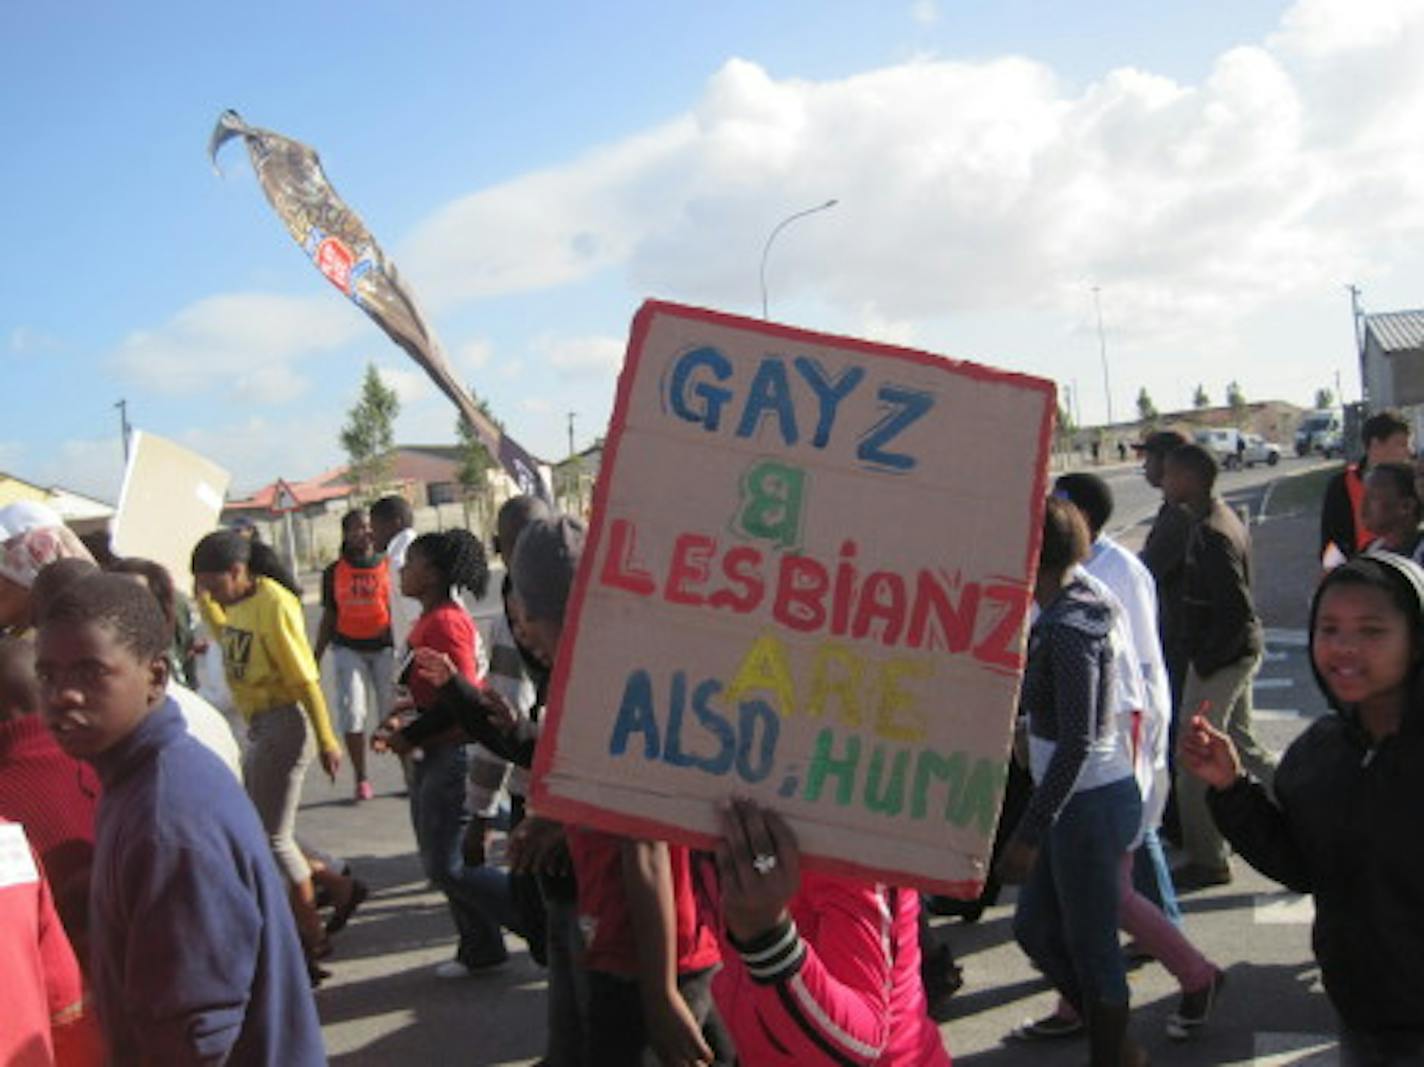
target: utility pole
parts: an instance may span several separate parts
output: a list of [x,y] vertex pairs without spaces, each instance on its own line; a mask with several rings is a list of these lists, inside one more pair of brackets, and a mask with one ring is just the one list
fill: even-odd
[[569,456],[572,457],[575,453],[575,448],[574,444],[575,436],[575,423],[576,413],[571,411],[567,413],[568,427],[568,442]]
[[[1361,388],[1360,393],[1362,402],[1368,405],[1369,401],[1365,363],[1365,335],[1363,326],[1364,314],[1360,301],[1361,289],[1352,283],[1346,286],[1351,299],[1352,317],[1357,353],[1357,364],[1359,369]],[[1343,396],[1340,392],[1337,375],[1337,395],[1340,403],[1343,404]]]
[[130,448],[131,427],[127,418],[127,403],[125,399],[121,399],[113,405],[119,410],[121,425],[121,442],[125,466],[127,466]]
[[1102,366],[1106,402],[1107,418],[1107,425],[1111,426],[1114,422],[1113,415],[1111,391],[1107,355],[1100,298],[1100,286],[1092,286],[1097,316],[1097,326],[1100,344],[1100,355]]

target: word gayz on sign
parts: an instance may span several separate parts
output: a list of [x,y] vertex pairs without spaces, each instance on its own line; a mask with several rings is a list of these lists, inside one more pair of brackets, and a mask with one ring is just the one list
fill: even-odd
[[752,795],[790,820],[810,863],[846,873],[964,895],[981,883],[1002,796],[1040,528],[1054,396],[1052,383],[940,357],[651,301],[637,315],[610,428],[586,551],[573,593],[536,768],[534,803],[542,814],[600,828],[706,846],[715,828],[715,805],[732,795]]

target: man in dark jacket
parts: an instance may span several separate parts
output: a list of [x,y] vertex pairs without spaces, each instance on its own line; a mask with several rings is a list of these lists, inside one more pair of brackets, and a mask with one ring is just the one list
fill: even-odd
[[[1262,657],[1262,632],[1250,591],[1250,544],[1248,532],[1236,513],[1213,491],[1218,469],[1215,460],[1205,448],[1189,443],[1166,456],[1163,487],[1168,502],[1188,509],[1193,519],[1187,542],[1182,591],[1183,646],[1188,663],[1178,724],[1199,713],[1231,737],[1244,763],[1268,789],[1274,776],[1275,758],[1257,741],[1252,728],[1252,685]],[[1227,846],[1207,809],[1205,785],[1192,775],[1177,774],[1177,800],[1184,845],[1190,862],[1173,876],[1179,889],[1225,884],[1231,880]]]
[[1387,410],[1376,413],[1364,422],[1361,433],[1366,456],[1360,463],[1349,465],[1327,484],[1322,506],[1320,526],[1320,558],[1324,560],[1332,544],[1344,558],[1353,557],[1373,538],[1360,520],[1364,493],[1364,480],[1369,470],[1382,462],[1410,462],[1410,427],[1397,412]]

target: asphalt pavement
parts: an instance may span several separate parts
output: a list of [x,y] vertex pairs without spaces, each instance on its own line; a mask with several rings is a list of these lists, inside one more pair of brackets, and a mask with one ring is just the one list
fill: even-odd
[[[534,1063],[543,1050],[544,975],[512,937],[510,966],[495,974],[455,981],[436,978],[431,969],[453,954],[452,927],[442,899],[427,888],[415,856],[400,772],[391,758],[374,757],[375,801],[351,804],[349,773],[334,788],[314,769],[307,780],[298,828],[302,837],[347,858],[374,893],[336,943],[329,980],[316,996],[333,1065],[518,1065]],[[1210,1024],[1190,1042],[1173,1042],[1164,1035],[1165,1016],[1176,1006],[1178,990],[1163,968],[1151,963],[1132,972],[1133,1030],[1157,1064],[1334,1064],[1333,1021],[1309,948],[1310,902],[1283,891],[1238,861],[1232,884],[1184,897],[1187,934],[1229,977]],[[1313,470],[1313,462],[1288,459],[1278,467],[1226,473],[1219,488],[1233,504],[1250,509],[1256,548],[1255,577],[1259,608],[1268,628],[1268,649],[1255,691],[1258,731],[1268,746],[1280,751],[1325,708],[1311,678],[1304,642],[1305,608],[1314,572],[1315,514],[1271,514],[1272,485],[1278,478]],[[965,972],[964,988],[947,1002],[940,1029],[957,1063],[989,1066],[1032,1063],[1041,1067],[1085,1062],[1087,1049],[1081,1038],[1027,1046],[1004,1043],[1015,1024],[1050,1011],[1054,998],[1012,941],[1012,890],[976,924],[936,919],[936,936],[948,939]],[[1158,501],[1135,466],[1103,468],[1119,502],[1113,532],[1130,547],[1139,544]],[[488,599],[476,614],[494,610]]]

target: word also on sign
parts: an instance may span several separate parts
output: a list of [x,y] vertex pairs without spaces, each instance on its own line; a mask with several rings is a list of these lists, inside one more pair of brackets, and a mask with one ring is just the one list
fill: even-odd
[[717,805],[733,794],[752,796],[788,818],[810,863],[862,876],[964,894],[981,883],[1002,797],[1041,519],[1054,394],[1052,383],[916,352],[663,303],[648,303],[637,315],[621,380],[585,553],[573,593],[536,768],[533,800],[543,814],[613,831],[710,845]]

